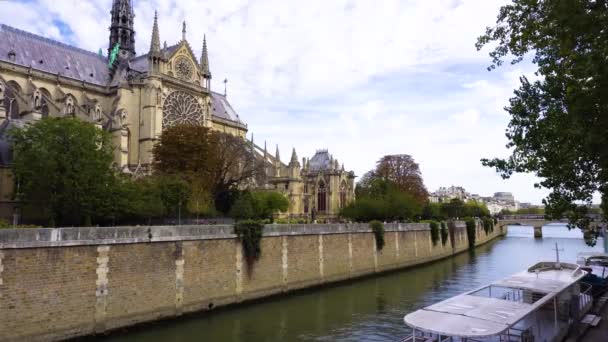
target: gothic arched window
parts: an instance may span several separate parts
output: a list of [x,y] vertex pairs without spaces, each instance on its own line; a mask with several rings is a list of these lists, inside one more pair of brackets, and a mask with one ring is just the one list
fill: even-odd
[[4,93],[4,99],[3,103],[8,117],[12,119],[19,119],[20,110],[19,109],[19,104],[17,94],[21,91],[21,87],[14,81],[9,81],[6,86]]
[[323,212],[327,210],[327,189],[326,184],[322,181],[320,181],[318,185],[317,198],[317,207],[319,212]]
[[343,181],[340,186],[339,197],[340,204],[340,208],[344,208],[346,205],[347,187],[345,182]]
[[48,117],[50,111],[49,108],[48,99],[51,99],[51,96],[49,92],[44,88],[40,88],[39,90],[41,95],[40,102],[40,106],[39,111],[42,115],[42,117]]
[[187,93],[180,91],[174,91],[166,98],[163,107],[163,127],[168,127],[180,124],[191,124],[198,125],[203,123],[204,117],[203,111],[197,99],[193,96]]

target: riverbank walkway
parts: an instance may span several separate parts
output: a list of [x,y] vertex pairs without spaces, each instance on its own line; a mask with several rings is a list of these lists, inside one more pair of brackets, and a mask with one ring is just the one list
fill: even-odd
[[[608,294],[605,294],[599,301],[600,305],[592,310],[592,313],[602,317],[599,323],[596,327],[592,327],[587,325],[583,326],[581,331],[582,335],[575,341],[582,342],[604,342],[608,341]],[[570,339],[566,341],[571,341]]]

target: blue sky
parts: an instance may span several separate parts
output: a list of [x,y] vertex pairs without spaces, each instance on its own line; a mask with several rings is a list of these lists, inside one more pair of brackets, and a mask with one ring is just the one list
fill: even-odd
[[[531,73],[533,66],[528,63],[508,65],[491,72],[485,69],[491,63],[486,51],[476,52],[474,45],[477,36],[493,23],[503,0],[388,0],[378,1],[356,0],[309,0],[304,2],[289,0],[134,0],[137,53],[147,53],[154,11],[158,9],[161,40],[171,45],[181,38],[182,21],[187,21],[187,39],[196,53],[200,55],[203,33],[207,35],[214,90],[223,92],[223,78],[228,78],[228,98],[261,146],[265,140],[272,152],[278,143],[283,160],[287,162],[294,146],[300,157],[311,157],[316,149],[327,148],[340,162],[360,175],[374,167],[375,161],[386,154],[409,153],[419,163],[427,188],[432,191],[440,186],[461,185],[471,192],[486,195],[499,191],[511,191],[519,201],[538,203],[549,191],[532,188],[536,178],[531,175],[518,175],[505,182],[492,170],[481,166],[479,158],[508,155],[504,133],[509,117],[503,109],[522,75]],[[50,0],[10,1],[0,1],[0,22],[94,51],[107,51],[110,1]]]

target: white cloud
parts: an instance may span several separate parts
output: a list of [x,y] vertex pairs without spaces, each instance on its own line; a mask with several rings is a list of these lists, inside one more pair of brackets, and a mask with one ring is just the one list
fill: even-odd
[[[372,167],[382,155],[392,153],[409,153],[419,162],[427,185],[432,190],[441,185],[459,184],[474,192],[488,194],[497,191],[513,191],[520,200],[538,202],[546,192],[533,189],[534,177],[522,174],[505,183],[493,170],[481,166],[479,158],[506,155],[504,131],[509,117],[502,109],[518,83],[519,74],[530,72],[530,65],[506,66],[490,73],[485,69],[490,62],[487,51],[477,52],[474,45],[477,36],[494,23],[499,8],[506,0],[412,1],[319,0],[297,1],[275,0],[147,0],[135,1],[137,50],[140,54],[148,51],[154,10],[158,8],[161,40],[173,44],[181,39],[182,21],[187,21],[187,38],[196,53],[200,54],[203,34],[207,35],[214,89],[223,91],[222,79],[228,78],[228,92],[231,103],[248,123],[258,144],[268,139],[270,151],[279,143],[284,159],[295,146],[300,157],[311,156],[317,148],[329,148],[336,158],[361,175]],[[60,38],[60,29],[53,21],[63,21],[74,34],[62,38],[92,51],[107,50],[110,0],[89,1],[73,0],[38,0],[25,3],[0,1],[1,20],[8,24],[54,38]]]

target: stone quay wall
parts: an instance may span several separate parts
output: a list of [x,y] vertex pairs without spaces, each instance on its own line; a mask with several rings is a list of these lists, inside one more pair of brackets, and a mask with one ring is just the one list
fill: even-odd
[[[428,224],[385,224],[385,247],[377,251],[374,235],[366,224],[288,225],[266,225],[261,243],[261,258],[249,269],[240,244],[230,225],[216,226],[139,227],[8,229],[0,230],[0,341],[27,340],[56,340],[99,333],[144,322],[179,316],[184,313],[213,309],[222,306],[305,288],[420,264],[447,257],[466,250],[468,245],[464,223],[456,224],[453,247],[451,242],[433,244]],[[500,226],[487,236],[478,223],[476,245],[482,244],[506,233]]]

